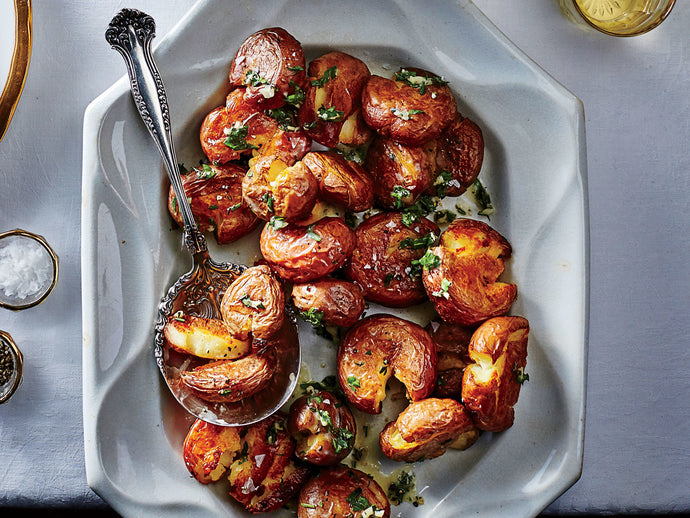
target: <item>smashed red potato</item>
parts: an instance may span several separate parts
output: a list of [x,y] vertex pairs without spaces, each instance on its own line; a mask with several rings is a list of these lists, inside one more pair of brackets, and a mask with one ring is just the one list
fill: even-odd
[[303,312],[316,312],[321,314],[320,322],[343,327],[350,327],[358,321],[365,308],[366,303],[363,297],[361,288],[357,284],[337,279],[324,278],[314,281],[293,285],[292,296],[295,306]]
[[415,401],[421,400],[429,396],[434,388],[437,372],[437,353],[431,338],[425,330],[416,324],[391,315],[379,314],[362,319],[348,331],[339,346],[337,358],[337,372],[339,383],[348,401],[361,411],[372,414],[381,413],[382,402],[386,395],[386,383],[392,375],[402,382],[406,389],[408,399]]
[[186,466],[189,471],[199,482],[206,484],[217,481],[224,475],[231,465],[234,456],[241,448],[240,429],[233,427],[224,427],[197,419],[188,432],[183,445],[183,455]]
[[444,130],[436,141],[437,150],[435,157],[435,162],[437,174],[444,172],[447,176],[443,183],[445,196],[458,196],[464,193],[474,182],[478,176],[483,162],[484,150],[484,143],[482,131],[473,121],[457,113],[453,121]]
[[462,380],[465,367],[471,363],[468,351],[468,346],[475,328],[454,324],[449,324],[439,319],[430,322],[425,328],[430,335],[437,349],[438,359],[438,378],[432,397],[441,398],[452,398],[461,401]]

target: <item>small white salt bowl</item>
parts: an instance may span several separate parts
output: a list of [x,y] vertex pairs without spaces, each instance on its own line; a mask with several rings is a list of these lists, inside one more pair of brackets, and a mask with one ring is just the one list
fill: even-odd
[[15,310],[21,310],[38,305],[48,296],[56,284],[58,276],[58,257],[43,237],[21,229],[17,229],[0,234],[0,307]]

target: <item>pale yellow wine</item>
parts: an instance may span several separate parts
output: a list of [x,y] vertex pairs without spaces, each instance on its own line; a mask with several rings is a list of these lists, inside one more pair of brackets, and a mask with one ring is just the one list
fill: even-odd
[[614,32],[623,31],[627,29],[633,29],[649,21],[650,16],[654,16],[655,12],[660,10],[661,4],[666,3],[659,0],[575,0],[583,14],[594,24],[603,29]]

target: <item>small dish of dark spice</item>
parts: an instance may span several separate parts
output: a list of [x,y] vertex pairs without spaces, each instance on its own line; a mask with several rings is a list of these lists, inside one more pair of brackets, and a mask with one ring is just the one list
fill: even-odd
[[10,335],[5,332],[0,330],[0,404],[5,403],[14,393],[22,381],[22,377],[23,357],[21,352]]

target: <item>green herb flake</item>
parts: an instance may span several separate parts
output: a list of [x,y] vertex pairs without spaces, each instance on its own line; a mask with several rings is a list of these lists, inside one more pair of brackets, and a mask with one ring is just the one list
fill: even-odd
[[319,234],[314,231],[314,224],[311,225],[307,227],[306,235],[310,238],[315,241],[320,242],[322,238]]
[[396,107],[390,109],[391,113],[402,120],[406,121],[410,120],[412,115],[423,114],[425,111],[417,109],[403,110]]
[[442,277],[440,290],[432,292],[432,296],[437,297],[442,297],[446,299],[450,299],[449,288],[452,284],[452,281]]
[[411,192],[403,186],[395,185],[391,192],[391,197],[395,200],[394,203],[396,209],[399,209],[403,207],[403,203],[402,199],[410,196]]
[[304,67],[300,66],[301,65],[297,65],[293,67],[287,67],[288,70],[293,72],[296,73],[304,70]]
[[261,198],[264,203],[266,203],[269,212],[274,212],[274,199],[271,193],[267,192],[263,194],[262,198]]
[[354,440],[354,434],[345,428],[335,428],[331,431],[332,433],[332,442],[334,449],[335,453],[348,450],[352,447]]
[[412,206],[403,209],[402,214],[402,221],[405,226],[410,227],[413,223],[418,222],[422,218],[434,211],[438,205],[438,201],[434,198],[426,194],[422,194]]
[[445,209],[434,212],[434,220],[437,224],[450,223],[456,219],[457,215],[452,211]]
[[247,293],[240,298],[240,302],[241,302],[246,306],[253,309],[265,309],[265,308],[264,304],[260,301],[253,301]]
[[447,190],[450,183],[453,179],[452,173],[442,168],[439,173],[435,180],[434,185],[436,188],[436,193],[439,198],[444,198],[447,194]]
[[322,426],[328,428],[333,426],[333,423],[330,414],[325,410],[320,409],[311,407],[309,407],[310,411],[316,415],[317,419]]
[[437,267],[441,264],[441,259],[428,249],[425,254],[419,261],[421,266],[427,270],[431,270]]
[[475,199],[480,209],[478,214],[488,216],[496,212],[492,204],[490,196],[488,192],[483,185],[479,179],[476,179],[472,186]]
[[276,216],[272,216],[268,224],[273,228],[276,230],[279,230],[287,226],[288,226],[288,224],[283,217]]
[[311,509],[315,509],[316,507],[316,505],[315,504],[307,503],[302,502],[301,504],[300,502],[300,506],[306,508]]
[[529,374],[524,372],[524,368],[518,368],[520,369],[515,369],[516,375],[516,379],[518,384],[522,385],[524,382],[529,381]]
[[311,80],[311,86],[319,87],[323,87],[328,81],[337,77],[337,67],[333,66],[325,70],[321,78],[317,80]]
[[389,287],[394,278],[394,274],[392,273],[387,273],[384,279],[384,287]]
[[347,379],[347,383],[356,393],[356,389],[360,387],[360,383],[358,378],[354,376],[349,376]]
[[408,248],[413,250],[427,248],[433,245],[438,237],[434,232],[430,232],[418,238],[405,238],[399,242],[398,249],[406,249]]
[[300,383],[300,390],[308,390],[310,389],[330,392],[338,392],[338,384],[335,375],[329,375],[324,378],[321,382],[313,381],[306,382]]
[[216,176],[217,172],[207,164],[202,164],[202,170],[196,169],[197,173],[197,177],[200,179],[207,180],[212,178]]
[[270,84],[268,80],[260,76],[258,72],[251,70],[247,70],[244,81],[244,85],[258,86]]
[[240,463],[245,463],[248,459],[248,443],[244,441],[240,454]]
[[229,206],[229,211],[231,211],[233,212],[237,210],[241,207],[242,203],[240,202],[236,204],[230,207]]
[[293,88],[294,92],[285,96],[285,102],[290,105],[299,108],[304,102],[306,95],[304,91],[298,84],[291,80],[289,84]]
[[346,500],[354,512],[367,510],[371,505],[367,498],[362,495],[362,488],[358,486],[346,499]]
[[219,208],[217,204],[213,204],[208,207],[209,210],[217,210]]
[[257,149],[257,146],[247,143],[246,139],[248,135],[248,126],[245,125],[236,124],[229,128],[226,128],[225,132],[227,136],[226,140],[222,143],[234,151],[241,151],[251,149]]
[[346,112],[337,110],[334,106],[327,108],[325,108],[322,106],[317,109],[317,115],[319,119],[329,122],[342,121]]
[[402,471],[399,475],[397,481],[390,484],[388,490],[388,499],[395,505],[399,505],[403,502],[410,492],[414,491],[415,484],[414,481],[414,475],[406,471]]

